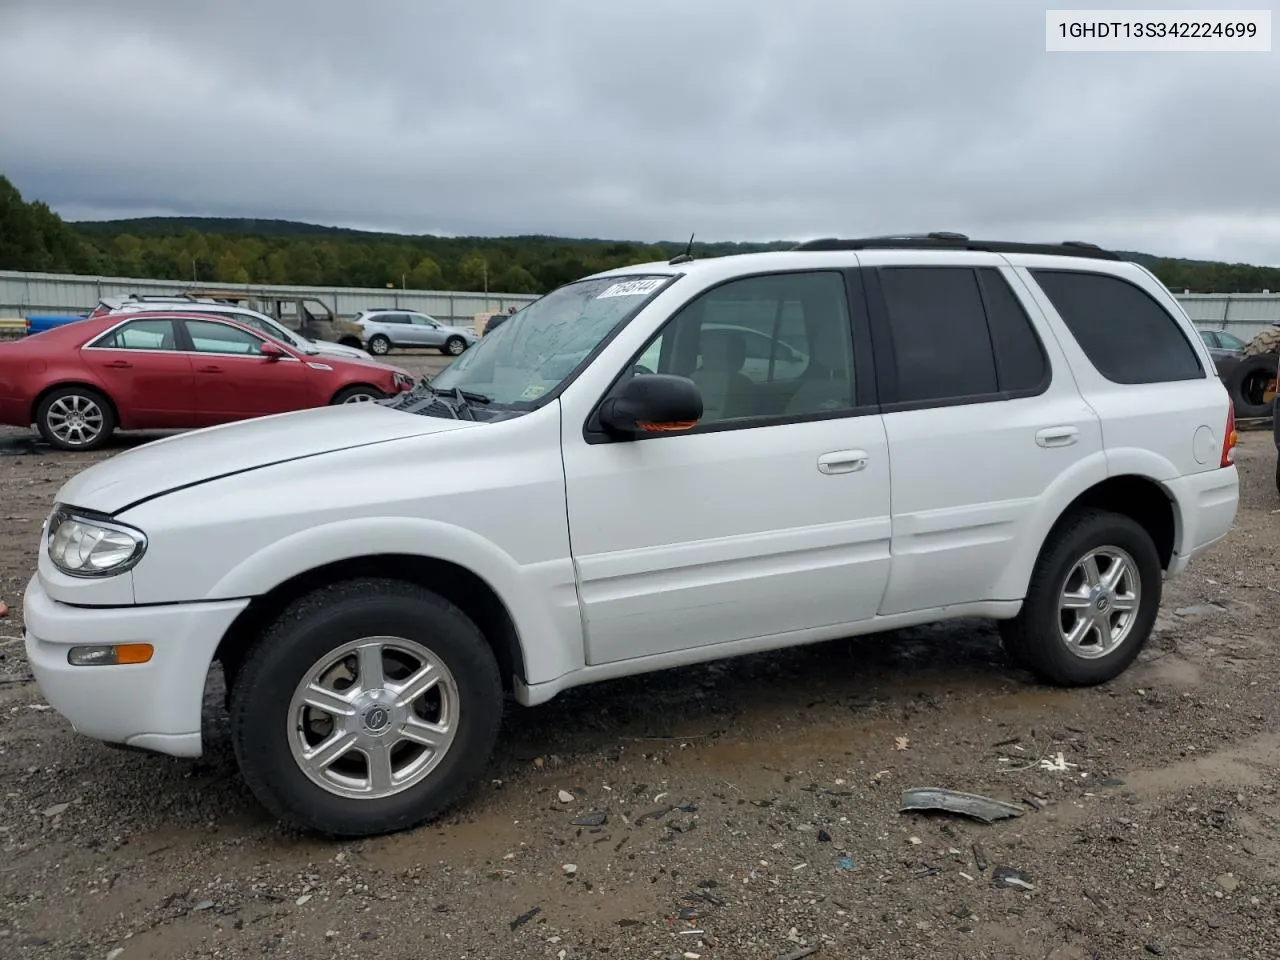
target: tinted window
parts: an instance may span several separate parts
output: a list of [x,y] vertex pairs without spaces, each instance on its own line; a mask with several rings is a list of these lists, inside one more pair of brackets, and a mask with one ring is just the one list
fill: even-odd
[[140,319],[125,324],[93,345],[97,347],[121,349],[156,350],[175,350],[173,322],[167,319]]
[[1036,390],[1046,382],[1048,371],[1047,360],[1041,343],[1028,316],[1005,278],[997,268],[982,268],[978,272],[986,306],[989,330],[996,357],[999,390],[1015,393]]
[[672,317],[636,362],[651,372],[687,375],[698,384],[704,399],[703,425],[755,417],[797,417],[848,410],[856,405],[852,338],[843,278],[837,273],[805,273],[744,278],[721,285],[696,298]]
[[375,323],[394,324],[408,324],[410,319],[406,316],[401,314],[377,314],[371,318]]
[[898,379],[898,400],[907,402],[991,395],[998,392],[995,358],[975,271],[965,268],[931,267],[881,268],[879,276],[891,327]]
[[1088,358],[1102,375],[1113,382],[1133,384],[1183,380],[1203,377],[1201,365],[1192,345],[1182,332],[1172,316],[1147,293],[1131,283],[1113,276],[1084,272],[1033,270],[1033,275]]
[[246,332],[226,324],[200,320],[184,320],[196,352],[209,353],[255,355],[259,353],[262,340]]

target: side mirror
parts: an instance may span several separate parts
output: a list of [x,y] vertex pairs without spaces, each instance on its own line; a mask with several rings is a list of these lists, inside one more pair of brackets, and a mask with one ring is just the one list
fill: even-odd
[[680,376],[660,374],[641,374],[631,378],[618,396],[609,399],[601,406],[599,415],[602,426],[610,432],[632,436],[645,433],[676,432],[692,429],[703,416],[704,406],[699,389],[692,380]]
[[267,360],[271,362],[278,361],[287,355],[282,348],[269,341],[264,341],[260,347],[260,354]]

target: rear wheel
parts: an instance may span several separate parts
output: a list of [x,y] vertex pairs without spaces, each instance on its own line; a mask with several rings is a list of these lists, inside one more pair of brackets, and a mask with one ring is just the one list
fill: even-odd
[[1083,510],[1063,521],[1049,537],[1035,566],[1020,615],[999,625],[1003,642],[1011,660],[1047,682],[1065,686],[1089,686],[1112,680],[1131,665],[1149,638],[1160,603],[1163,584],[1159,555],[1151,536],[1131,518],[1104,510]]
[[369,352],[375,355],[386,355],[390,351],[392,344],[388,337],[381,334],[377,334],[370,338],[368,342],[368,348]]
[[467,346],[465,341],[462,337],[452,336],[445,342],[444,351],[449,356],[457,356],[464,352]]
[[372,386],[358,385],[345,388],[337,393],[332,400],[333,405],[340,404],[370,402],[386,398],[386,394]]
[[447,600],[423,588],[394,580],[369,578],[324,587],[290,606],[250,651],[237,674],[230,701],[233,745],[244,779],[256,797],[278,817],[298,827],[340,837],[368,836],[409,828],[436,817],[468,793],[487,766],[502,722],[503,694],[496,659],[477,626]]
[[101,393],[88,387],[72,386],[55,389],[42,399],[36,411],[36,425],[44,440],[57,449],[72,451],[86,451],[99,449],[109,441],[116,427],[116,418],[112,406]]

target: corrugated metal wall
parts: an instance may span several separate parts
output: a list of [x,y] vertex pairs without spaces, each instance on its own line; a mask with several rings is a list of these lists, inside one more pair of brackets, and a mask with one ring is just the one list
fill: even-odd
[[135,293],[142,295],[180,294],[193,289],[215,289],[267,295],[290,295],[315,297],[330,305],[339,316],[352,316],[366,308],[397,308],[421,311],[440,319],[470,326],[477,313],[506,311],[509,306],[520,306],[535,299],[533,295],[439,291],[224,284],[218,283],[198,284],[110,277],[91,277],[0,271],[0,317],[20,317],[35,314],[81,313],[92,309],[102,297],[120,297]]
[[[470,325],[477,313],[505,311],[511,305],[519,306],[537,298],[532,295],[434,291],[221,284],[197,284],[126,278],[102,278],[0,271],[0,317],[18,317],[41,313],[76,313],[91,310],[101,297],[124,296],[131,294],[172,294],[208,287],[252,293],[314,296],[331,305],[340,316],[352,316],[365,308],[386,307],[418,310],[441,319]],[[1227,330],[1246,340],[1280,319],[1280,294],[1175,294],[1199,327]]]

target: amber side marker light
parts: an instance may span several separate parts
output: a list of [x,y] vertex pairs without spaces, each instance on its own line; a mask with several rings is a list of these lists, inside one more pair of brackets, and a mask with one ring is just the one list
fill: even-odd
[[67,659],[69,664],[79,666],[143,664],[149,662],[154,652],[152,645],[144,643],[132,643],[113,645],[88,645],[72,647],[68,652]]
[[636,426],[641,430],[647,432],[677,432],[689,430],[697,426],[699,421],[655,422],[639,421]]

